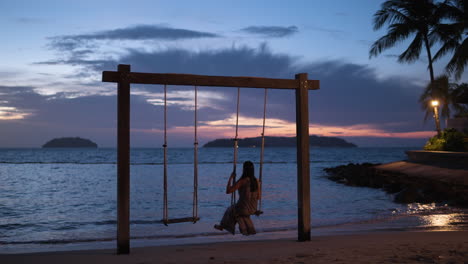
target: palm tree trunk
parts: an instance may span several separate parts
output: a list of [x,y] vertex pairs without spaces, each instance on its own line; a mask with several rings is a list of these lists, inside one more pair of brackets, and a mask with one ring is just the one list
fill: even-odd
[[429,42],[427,34],[424,34],[424,41],[427,53],[428,61],[428,65],[430,73],[430,77],[431,83],[434,82],[435,78],[434,77],[433,65],[432,56],[431,54]]
[[[424,41],[427,53],[428,59],[428,65],[430,73],[431,83],[431,84],[434,83],[434,78],[433,63],[430,48],[429,42],[427,34],[424,34]],[[441,136],[440,121],[438,117],[438,111],[437,107],[434,107],[434,119],[438,136]],[[434,97],[434,89],[432,89],[431,94],[432,99],[436,99]]]

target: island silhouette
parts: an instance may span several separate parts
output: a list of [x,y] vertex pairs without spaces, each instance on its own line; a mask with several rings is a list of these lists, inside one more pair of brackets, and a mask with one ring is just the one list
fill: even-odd
[[[319,136],[311,135],[309,138],[310,146],[321,147],[340,147],[342,148],[357,147],[357,145],[346,141],[340,138]],[[265,147],[296,147],[296,137],[281,137],[265,136]],[[248,138],[238,139],[238,147],[261,147],[261,137],[254,137],[252,138]],[[207,143],[202,146],[204,147],[233,147],[233,139],[217,139]]]
[[78,137],[64,137],[62,138],[56,138],[49,141],[42,146],[42,148],[97,148],[98,146],[97,144],[88,139],[86,139]]

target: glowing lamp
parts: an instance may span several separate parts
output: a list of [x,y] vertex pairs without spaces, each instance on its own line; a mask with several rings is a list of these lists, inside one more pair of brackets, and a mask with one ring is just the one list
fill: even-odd
[[439,104],[440,103],[436,100],[432,100],[431,103],[433,107],[437,107]]

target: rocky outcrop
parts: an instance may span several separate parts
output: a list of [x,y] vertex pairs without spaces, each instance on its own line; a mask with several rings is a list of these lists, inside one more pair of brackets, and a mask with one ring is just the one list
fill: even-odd
[[456,205],[464,206],[468,206],[468,171],[466,170],[444,168],[404,161],[400,161],[381,165],[368,163],[360,164],[351,164],[330,168],[323,169],[329,174],[328,179],[351,186],[361,186],[375,188],[381,188],[388,193],[394,194],[394,201],[398,203],[410,203],[417,202],[422,203],[443,202]]
[[344,184],[351,186],[360,186],[377,188],[381,188],[381,182],[377,181],[373,175],[374,173],[372,169],[375,165],[380,165],[378,164],[367,163],[359,164],[350,163],[347,165],[343,165],[336,167],[330,168],[326,168],[323,170],[329,174],[328,179]]

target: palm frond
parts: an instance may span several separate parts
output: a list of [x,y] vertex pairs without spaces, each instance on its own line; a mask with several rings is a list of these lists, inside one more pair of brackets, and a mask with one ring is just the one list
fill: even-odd
[[[381,9],[376,12],[373,19],[374,30],[377,30],[388,24],[387,34],[381,37],[371,45],[369,52],[369,58],[379,55],[385,50],[393,47],[398,43],[408,38],[413,34],[417,34],[410,44],[406,49],[399,57],[398,62],[413,62],[419,59],[423,46],[431,47],[436,42],[440,40],[437,34],[432,34],[436,24],[440,23],[440,17],[435,15],[437,6],[433,0],[387,0],[381,5]],[[433,58],[428,58],[430,64]]]
[[403,63],[401,62],[406,62],[410,63],[415,61],[419,59],[420,54],[423,43],[423,37],[421,32],[417,33],[415,37],[409,46],[398,58],[398,62]]
[[464,71],[465,68],[468,61],[468,39],[465,39],[456,49],[453,55],[453,56],[449,62],[446,67],[447,72],[452,73],[454,73],[455,77],[455,79],[459,80]]
[[452,51],[457,49],[459,47],[459,43],[458,40],[454,39],[450,39],[452,40],[446,40],[441,47],[436,53],[433,58],[434,62],[435,61],[439,59],[448,53]]
[[459,45],[462,39],[462,35],[464,30],[464,26],[463,23],[455,23],[447,24],[439,23],[434,29],[431,33],[430,37],[435,39],[438,41],[442,42],[442,46],[437,52],[434,58],[436,60],[443,56],[447,53],[456,49]]
[[411,33],[415,31],[415,29],[406,24],[393,24],[388,28],[390,28],[388,34],[385,35],[372,44],[370,51],[370,57],[377,56],[383,51],[394,46],[398,42],[405,40]]
[[396,1],[387,1],[382,5],[382,9],[378,10],[374,15],[374,19],[373,22],[374,26],[374,30],[378,30],[383,27],[386,23],[390,24],[397,23],[407,23],[412,19],[408,15],[404,14],[404,8],[397,4],[392,3]]
[[433,113],[433,108],[430,104],[431,100],[436,99],[439,101],[441,112],[441,116],[446,118],[450,117],[450,107],[453,103],[452,89],[454,85],[450,83],[447,75],[443,75],[436,78],[433,82],[429,82],[425,88],[419,99],[420,105],[422,109],[426,112],[425,121],[426,121],[428,116]]

